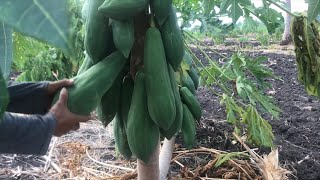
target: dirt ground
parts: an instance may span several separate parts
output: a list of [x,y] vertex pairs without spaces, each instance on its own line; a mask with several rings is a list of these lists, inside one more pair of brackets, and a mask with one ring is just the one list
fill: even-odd
[[[319,180],[320,178],[320,122],[319,99],[315,97],[311,97],[307,95],[303,87],[297,80],[297,72],[294,53],[292,46],[282,46],[272,45],[267,49],[250,47],[248,53],[251,56],[264,56],[268,57],[268,61],[267,65],[274,71],[275,75],[279,76],[283,81],[277,80],[270,80],[270,81],[275,92],[273,96],[282,111],[279,120],[269,120],[276,138],[275,143],[279,150],[279,159],[281,164],[294,173],[289,179],[310,180]],[[213,95],[205,88],[200,88],[197,92],[197,96],[204,111],[204,117],[202,121],[202,127],[198,129],[197,136],[197,141],[199,146],[204,146],[218,149],[229,150],[241,150],[232,144],[231,141],[230,126],[222,122],[226,117],[223,109],[219,104],[219,99]],[[229,43],[230,47],[216,48],[216,46],[213,46],[218,52],[230,55],[234,48],[231,47],[233,43]],[[212,57],[216,59],[219,58],[214,55]],[[198,54],[201,59],[202,57]]]
[[[297,80],[297,72],[294,54],[292,46],[282,46],[272,45],[267,48],[260,47],[258,42],[243,44],[231,41],[225,45],[213,46],[213,42],[206,42],[218,52],[230,56],[234,52],[240,49],[252,56],[265,56],[269,58],[267,64],[281,80],[270,80],[274,92],[273,96],[282,111],[279,120],[271,120],[267,117],[272,127],[276,138],[275,143],[279,150],[279,156],[280,164],[293,172],[289,179],[310,180],[320,180],[320,174],[320,114],[318,110],[320,106],[319,100],[306,94],[303,87]],[[82,125],[79,131],[70,133],[63,137],[53,141],[49,149],[53,149],[52,154],[48,153],[46,157],[50,156],[52,162],[59,167],[54,169],[52,164],[45,173],[43,169],[47,163],[44,156],[0,155],[0,179],[102,179],[108,177],[115,179],[121,175],[134,172],[136,166],[135,160],[125,161],[115,153],[111,127],[104,128],[98,121],[94,120]],[[202,147],[229,152],[245,151],[241,145],[233,143],[232,127],[226,123],[225,109],[220,106],[218,97],[209,92],[206,87],[200,87],[197,91],[197,96],[203,109],[203,117],[198,125],[196,139],[196,148]],[[185,179],[188,174],[187,169],[208,165],[212,159],[212,155],[204,154],[192,154],[192,158],[185,157],[180,160],[171,162],[169,179]],[[178,150],[184,150],[180,134],[176,141],[176,148],[175,157]],[[207,171],[211,178],[223,178],[210,172]],[[268,153],[269,149],[258,149],[257,153]],[[215,53],[209,53],[214,60],[220,57]],[[201,60],[205,58],[195,51]],[[215,174],[220,170],[212,168]],[[205,179],[203,178],[190,178],[194,179]],[[89,146],[90,150],[85,150]]]

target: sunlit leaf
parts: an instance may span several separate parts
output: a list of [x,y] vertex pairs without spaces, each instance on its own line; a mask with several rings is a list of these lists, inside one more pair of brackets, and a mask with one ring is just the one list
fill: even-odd
[[72,39],[73,39],[71,31],[69,15],[68,10],[68,1],[62,0],[46,1],[48,0],[25,0],[21,1],[15,0],[2,0],[0,4],[0,21],[4,22],[14,28],[15,30],[44,41],[52,45],[62,49],[66,54],[72,54],[73,46]]

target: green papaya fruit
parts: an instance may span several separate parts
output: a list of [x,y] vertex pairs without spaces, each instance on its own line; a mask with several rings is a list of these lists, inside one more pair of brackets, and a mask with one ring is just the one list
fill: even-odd
[[181,98],[183,103],[187,105],[194,118],[194,119],[199,120],[201,117],[201,108],[199,103],[195,96],[191,93],[189,89],[185,87],[181,87],[183,88],[180,88],[180,92]]
[[[67,106],[71,112],[82,115],[88,115],[96,108],[102,97],[111,87],[115,80],[121,72],[127,61],[120,52],[116,51],[84,72],[79,75],[72,78],[74,81],[74,85],[68,88],[68,102]],[[53,100],[53,104],[59,99],[60,90],[55,95]]]
[[132,153],[129,146],[127,137],[126,128],[125,122],[121,118],[119,113],[117,113],[113,121],[113,129],[116,148],[128,161],[131,158],[132,154]]
[[147,30],[145,37],[144,52],[144,67],[146,78],[146,87],[148,106],[149,113],[153,121],[161,128],[165,130],[169,129],[175,118],[176,114],[175,100],[170,81],[169,73],[162,41],[160,31],[156,28],[152,27]]
[[181,86],[186,87],[190,90],[192,94],[195,94],[196,91],[195,86],[191,78],[188,73],[184,73],[182,74],[181,75]]
[[151,155],[155,150],[159,142],[159,135],[160,137],[159,129],[155,123],[151,119],[148,112],[147,104],[147,100],[145,86],[145,77],[144,72],[138,71],[135,78],[133,94],[129,112],[128,116],[127,129],[127,135],[129,146],[133,154],[139,159],[146,163],[148,163]]
[[183,108],[180,96],[178,85],[176,80],[175,73],[171,65],[169,63],[168,65],[169,71],[170,81],[174,95],[175,98],[176,112],[175,120],[174,121],[168,130],[164,130],[160,129],[161,130],[161,134],[167,138],[167,139],[171,139],[181,128],[183,116]]
[[195,89],[197,90],[199,85],[199,78],[200,78],[198,74],[198,73],[195,68],[191,67],[188,73],[194,84]]
[[183,120],[181,129],[183,137],[184,144],[185,144],[188,149],[190,149],[194,146],[195,142],[195,133],[196,135],[195,122],[192,114],[189,110],[188,108],[184,103],[183,106]]
[[132,47],[134,43],[134,24],[132,19],[128,19],[130,20],[121,20],[123,21],[117,20],[112,20],[111,26],[112,24],[113,39],[115,46],[120,52],[122,52],[125,57],[128,58]]
[[94,64],[103,59],[113,52],[115,50],[114,45],[112,39],[112,30],[110,25],[109,27],[109,19],[104,16],[103,14],[98,11],[98,7],[105,1],[103,0],[87,0],[88,5],[88,9],[85,35],[84,44],[86,52],[89,56]]
[[84,72],[92,66],[93,64],[89,56],[87,55],[86,54],[85,58],[82,63],[77,73],[77,75],[79,75]]
[[163,41],[163,43],[165,50],[167,60],[172,66],[175,71],[178,69],[183,59],[184,53],[184,44],[182,34],[177,21],[176,12],[175,8],[171,5],[170,10],[168,18],[166,19],[160,29]]
[[154,13],[156,19],[160,27],[162,25],[168,16],[169,14],[172,2],[172,0],[151,0],[151,7]]
[[118,20],[124,20],[129,19],[133,17],[140,12],[142,12],[147,6],[149,2],[148,0],[105,0],[103,4],[98,8],[100,13],[102,13],[107,17]]

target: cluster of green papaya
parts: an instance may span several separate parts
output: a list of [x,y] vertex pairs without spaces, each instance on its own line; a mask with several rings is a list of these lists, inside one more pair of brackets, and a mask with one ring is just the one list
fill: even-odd
[[317,20],[309,21],[307,17],[303,15],[299,16],[293,17],[291,25],[291,33],[292,37],[295,47],[296,59],[298,71],[298,80],[304,84],[307,94],[320,97],[320,35],[319,30],[320,24]]
[[[80,114],[87,115],[96,110],[100,121],[106,126],[113,120],[115,141],[118,151],[127,159],[133,155],[147,163],[150,156],[155,149],[161,136],[170,139],[181,130],[185,144],[190,149],[195,143],[195,120],[201,119],[201,109],[199,103],[194,95],[199,83],[199,77],[195,69],[191,67],[192,59],[184,49],[183,37],[177,21],[176,12],[171,0],[138,0],[134,1],[122,0],[87,0],[83,16],[86,23],[85,44],[86,56],[74,80],[74,86],[70,87],[68,105],[70,111]],[[134,67],[135,63],[130,62],[135,42],[135,24],[134,17],[139,13],[146,13],[150,18],[149,26],[146,30],[144,36],[143,58],[142,63],[138,68]],[[132,68],[139,69],[133,74]]]

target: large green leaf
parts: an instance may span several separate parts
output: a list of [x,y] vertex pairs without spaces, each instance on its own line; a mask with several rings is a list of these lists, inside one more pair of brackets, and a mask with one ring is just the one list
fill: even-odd
[[233,23],[234,25],[240,17],[244,15],[243,9],[242,6],[250,6],[251,4],[252,3],[248,0],[223,0],[220,7],[220,14],[221,12],[223,14],[227,12],[230,18],[231,16]]
[[244,9],[244,11],[248,11],[247,12],[252,14],[258,18],[266,26],[268,31],[270,34],[275,32],[275,30],[283,24],[284,20],[284,19],[280,12],[270,8],[264,7],[255,8],[254,6],[246,6]]
[[1,91],[0,96],[0,121],[2,117],[4,112],[5,112],[9,99],[8,91],[7,90],[6,86],[6,82],[2,75],[1,68],[0,69],[0,93]]
[[308,0],[308,19],[311,21],[315,19],[320,13],[320,0]]
[[72,54],[73,46],[72,39],[73,39],[70,26],[70,20],[68,10],[68,1],[64,0],[56,0],[52,1],[42,0],[25,0],[21,1],[17,0],[2,0],[0,4],[0,21],[11,26],[16,30],[25,34],[44,41],[57,47],[62,49],[66,54]]
[[260,146],[268,147],[272,147],[273,145],[274,136],[273,134],[271,125],[264,119],[263,119],[257,111],[252,105],[248,105],[246,109],[246,113],[243,114],[242,121],[247,125],[248,133],[248,140],[255,143]]
[[204,8],[204,15],[208,15],[212,12],[210,11],[214,11],[215,1],[213,0],[203,0],[202,5],[203,10]]
[[0,22],[0,119],[5,111],[9,100],[9,96],[7,90],[6,84],[6,80],[8,77],[10,73],[12,58],[12,32],[11,28]]
[[[12,33],[12,29],[4,24],[0,22],[0,65],[2,73],[0,75],[1,77],[3,74],[3,78],[6,79],[7,79],[10,73],[12,60],[12,53],[13,45],[12,40],[13,42]],[[1,90],[0,88],[0,92],[3,92],[2,88]]]

